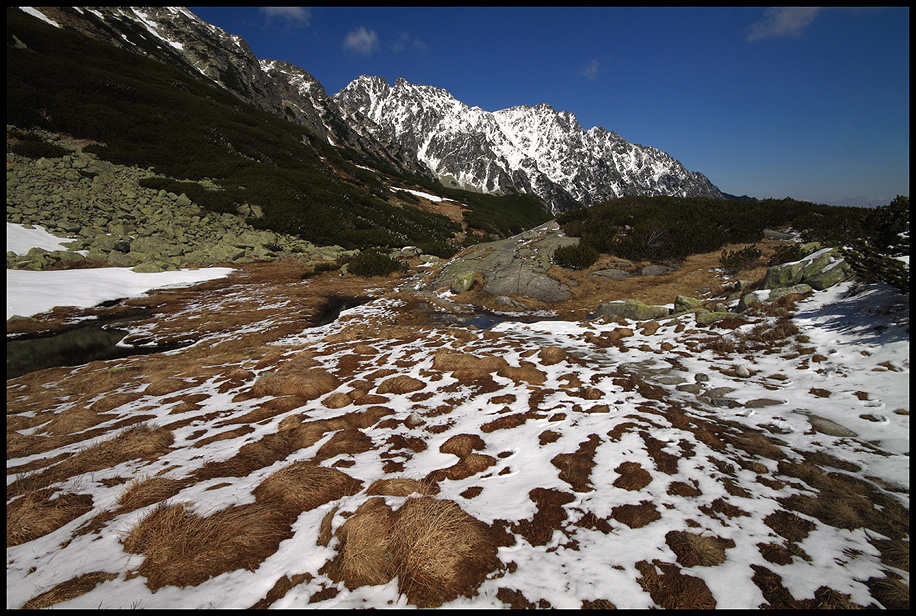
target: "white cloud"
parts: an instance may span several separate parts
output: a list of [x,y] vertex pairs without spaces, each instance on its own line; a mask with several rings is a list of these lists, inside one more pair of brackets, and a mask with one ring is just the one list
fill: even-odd
[[809,26],[823,9],[819,7],[779,7],[767,9],[763,18],[749,27],[747,39],[749,41],[788,36],[799,37],[807,26]]
[[600,65],[599,61],[597,59],[593,59],[583,70],[582,73],[587,79],[592,80],[596,79],[599,71]]
[[302,7],[287,6],[285,7],[261,7],[260,11],[267,17],[268,21],[278,18],[284,20],[289,25],[293,25],[305,27],[309,25],[311,17],[311,13],[308,8]]
[[344,49],[356,53],[363,55],[371,55],[378,47],[378,36],[374,30],[368,30],[364,27],[359,27],[358,29],[350,32],[346,37],[343,45]]

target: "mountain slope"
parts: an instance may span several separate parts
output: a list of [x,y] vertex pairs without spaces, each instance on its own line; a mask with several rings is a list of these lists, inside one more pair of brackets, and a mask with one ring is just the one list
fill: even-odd
[[242,38],[202,21],[186,9],[173,7],[95,8],[41,8],[42,13],[56,23],[109,43],[178,66],[228,90],[249,104],[299,124],[333,144],[356,149],[376,164],[399,171],[437,179],[447,186],[492,194],[532,194],[544,199],[554,214],[627,195],[729,198],[700,173],[688,171],[680,162],[654,147],[631,144],[615,133],[596,126],[585,132],[570,112],[556,111],[547,104],[514,107],[492,113],[463,104],[442,88],[411,84],[400,77],[392,88],[383,78],[361,76],[331,98],[313,75],[287,62],[257,58]]
[[398,141],[446,185],[494,193],[533,193],[544,198],[554,213],[627,195],[664,195],[690,197],[726,198],[703,174],[688,171],[676,160],[656,148],[631,144],[616,134],[597,127],[584,131],[570,112],[557,111],[545,103],[534,107],[520,106],[491,113],[459,102],[445,90],[425,85],[413,85],[400,77],[391,87],[384,78],[361,76],[333,97],[354,129],[374,138],[385,135]]

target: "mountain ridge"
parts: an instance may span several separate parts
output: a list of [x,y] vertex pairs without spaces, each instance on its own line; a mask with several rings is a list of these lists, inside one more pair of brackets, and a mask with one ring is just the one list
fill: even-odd
[[[354,148],[378,163],[403,172],[438,180],[445,185],[490,194],[533,194],[543,199],[554,214],[622,196],[639,195],[697,196],[729,199],[701,173],[686,170],[680,162],[657,148],[630,143],[612,131],[597,126],[584,131],[571,112],[554,110],[549,104],[521,105],[494,112],[468,106],[436,86],[411,84],[400,76],[391,87],[384,78],[361,76],[330,97],[318,80],[302,68],[286,61],[257,58],[243,38],[202,20],[184,7],[100,7],[96,8],[54,7],[39,11],[46,20],[137,53],[182,66],[235,94],[240,99],[275,115],[296,121],[335,146]],[[385,96],[366,107],[372,96]],[[408,103],[416,109],[409,113],[404,104]],[[545,141],[544,129],[554,138]]]

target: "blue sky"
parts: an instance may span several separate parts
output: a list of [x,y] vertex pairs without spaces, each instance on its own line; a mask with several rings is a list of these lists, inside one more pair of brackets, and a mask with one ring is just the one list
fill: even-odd
[[724,192],[759,197],[786,197],[842,205],[880,205],[909,192],[909,8],[599,8],[188,7],[203,20],[245,38],[257,57],[288,61],[310,72],[333,95],[361,74],[386,77],[392,85],[397,77],[446,89],[458,100],[491,112],[516,105],[545,103],[574,114],[582,127],[600,126],[634,143],[655,146],[707,177]]

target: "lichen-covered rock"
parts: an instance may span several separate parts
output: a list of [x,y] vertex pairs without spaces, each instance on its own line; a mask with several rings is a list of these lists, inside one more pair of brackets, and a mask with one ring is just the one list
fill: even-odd
[[695,298],[679,295],[675,298],[674,305],[674,313],[677,313],[689,311],[700,306],[701,300]]
[[475,279],[473,271],[458,274],[453,277],[449,285],[449,288],[452,293],[457,294],[468,291],[473,285]]
[[696,313],[696,322],[701,325],[706,325],[728,318],[741,316],[738,313],[726,311],[718,311],[714,312]]
[[839,249],[835,248],[822,248],[797,261],[773,266],[769,268],[759,288],[764,289],[771,289],[790,286],[800,283],[809,283],[813,288],[823,289],[846,278],[851,274],[851,270],[844,262]]
[[669,315],[669,309],[664,306],[651,306],[637,300],[624,300],[626,301],[605,302],[599,305],[595,312],[588,316],[589,318],[612,317],[619,317],[638,321],[647,320],[664,317]]

